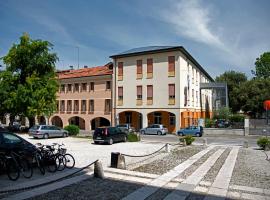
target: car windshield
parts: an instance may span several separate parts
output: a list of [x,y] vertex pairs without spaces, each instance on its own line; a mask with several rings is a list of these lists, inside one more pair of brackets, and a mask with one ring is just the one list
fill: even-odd
[[15,135],[8,133],[3,133],[3,137],[4,143],[9,144],[17,144],[22,142],[22,140],[18,137]]

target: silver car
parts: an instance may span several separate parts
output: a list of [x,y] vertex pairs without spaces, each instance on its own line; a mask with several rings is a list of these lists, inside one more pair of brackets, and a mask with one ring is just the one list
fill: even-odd
[[149,126],[140,130],[140,133],[143,134],[150,134],[165,135],[168,133],[168,130],[164,125],[160,124],[153,124]]
[[115,126],[118,128],[123,132],[128,133],[135,132],[135,128],[133,127],[129,124],[120,124]]
[[46,139],[50,137],[67,137],[68,135],[68,131],[65,130],[55,126],[51,125],[35,125],[29,129],[29,136],[33,136],[33,138],[42,138]]

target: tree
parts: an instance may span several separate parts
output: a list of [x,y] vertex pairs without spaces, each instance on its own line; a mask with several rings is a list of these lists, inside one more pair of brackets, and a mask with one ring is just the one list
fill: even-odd
[[241,109],[246,112],[251,112],[249,113],[253,116],[251,117],[257,117],[257,115],[261,115],[264,112],[263,103],[265,100],[270,99],[270,78],[260,79],[256,78],[248,81],[242,84],[239,90],[239,98],[242,103]]
[[255,67],[255,71],[252,70],[252,73],[258,78],[270,78],[270,52],[266,52],[259,56],[261,57],[257,58],[256,57]]
[[229,105],[231,109],[234,113],[240,110],[242,105],[242,103],[239,98],[239,94],[238,96],[240,86],[247,81],[247,78],[245,74],[240,72],[232,71],[226,71],[226,72],[217,77],[216,77],[215,81],[218,82],[227,82],[228,89]]
[[44,115],[48,116],[52,114],[56,107],[56,93],[58,89],[58,83],[56,79],[55,64],[58,59],[57,55],[51,52],[53,45],[47,41],[37,40],[32,40],[27,33],[20,37],[20,43],[12,46],[7,55],[1,58],[6,66],[6,70],[0,74],[0,98],[5,100],[0,102],[1,112],[5,111],[13,116],[20,115],[28,117],[31,126],[33,125],[35,116],[39,116]]

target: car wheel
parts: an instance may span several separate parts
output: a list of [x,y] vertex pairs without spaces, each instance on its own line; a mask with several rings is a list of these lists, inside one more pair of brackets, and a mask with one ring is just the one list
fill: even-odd
[[113,140],[114,139],[110,138],[108,143],[110,144],[108,145],[112,145],[113,144]]
[[179,136],[183,136],[185,135],[181,132],[179,132],[178,134]]
[[49,137],[49,136],[46,132],[43,137],[44,139],[48,139]]
[[141,134],[144,135],[145,133],[145,131],[141,131]]
[[159,130],[157,133],[158,135],[162,135],[162,134]]
[[200,137],[200,133],[196,133],[196,136],[199,137]]
[[67,137],[67,133],[63,133],[63,136],[61,137]]

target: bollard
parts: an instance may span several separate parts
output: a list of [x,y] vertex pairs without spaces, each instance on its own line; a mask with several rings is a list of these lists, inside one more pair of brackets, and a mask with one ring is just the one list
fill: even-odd
[[111,152],[111,167],[113,168],[117,168],[118,163],[119,161],[120,153],[118,152]]
[[121,154],[120,154],[118,158],[117,167],[119,169],[126,169],[125,157]]
[[183,146],[187,146],[186,141],[187,140],[183,139]]
[[103,169],[102,164],[100,161],[96,161],[98,162],[95,162],[94,167],[94,177],[103,179],[104,177],[104,173]]
[[207,146],[207,138],[203,138],[203,145],[206,146]]
[[248,148],[249,144],[248,146],[248,141],[246,139],[243,143],[243,148]]
[[168,143],[167,143],[165,147],[165,149],[166,153],[170,153],[170,147]]

